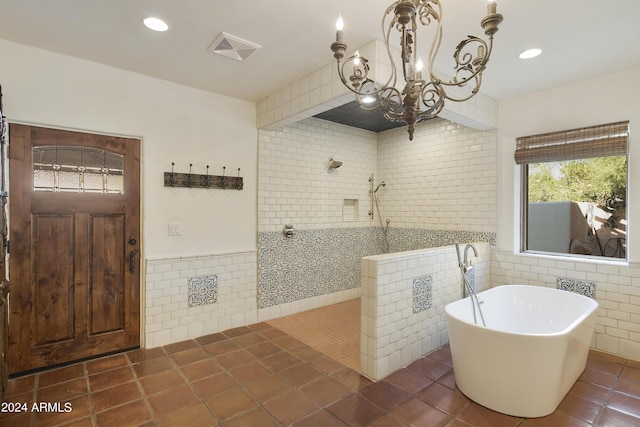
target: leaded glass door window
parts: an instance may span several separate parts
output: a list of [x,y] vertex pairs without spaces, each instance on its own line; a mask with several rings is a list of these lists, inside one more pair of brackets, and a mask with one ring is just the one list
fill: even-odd
[[87,193],[124,194],[124,156],[119,154],[100,149],[88,147],[54,145],[52,146],[37,146],[33,148],[33,190],[39,192],[68,192]]

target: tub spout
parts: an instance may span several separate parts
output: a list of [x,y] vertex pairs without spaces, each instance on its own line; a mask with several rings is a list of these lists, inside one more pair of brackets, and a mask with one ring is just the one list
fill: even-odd
[[464,260],[462,266],[463,269],[465,273],[468,272],[473,269],[473,267],[471,261],[468,257],[468,250],[471,249],[473,250],[475,257],[478,257],[478,252],[476,248],[473,244],[467,244],[464,250]]

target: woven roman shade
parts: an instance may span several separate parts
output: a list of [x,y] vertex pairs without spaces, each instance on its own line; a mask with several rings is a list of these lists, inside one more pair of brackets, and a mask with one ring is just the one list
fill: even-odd
[[516,164],[527,164],[601,157],[618,156],[626,156],[627,152],[629,129],[629,121],[614,123],[582,128],[517,138],[516,143],[515,160]]

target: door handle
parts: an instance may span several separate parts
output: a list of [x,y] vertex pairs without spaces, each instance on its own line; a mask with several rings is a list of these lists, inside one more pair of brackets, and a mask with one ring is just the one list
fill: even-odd
[[129,270],[131,274],[135,273],[136,271],[136,254],[140,251],[136,250],[132,250],[129,254]]

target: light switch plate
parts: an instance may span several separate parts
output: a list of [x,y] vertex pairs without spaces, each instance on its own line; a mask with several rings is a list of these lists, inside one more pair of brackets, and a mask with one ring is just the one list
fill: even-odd
[[181,235],[182,232],[181,227],[181,223],[169,223],[168,226],[168,235],[171,236],[177,236]]

